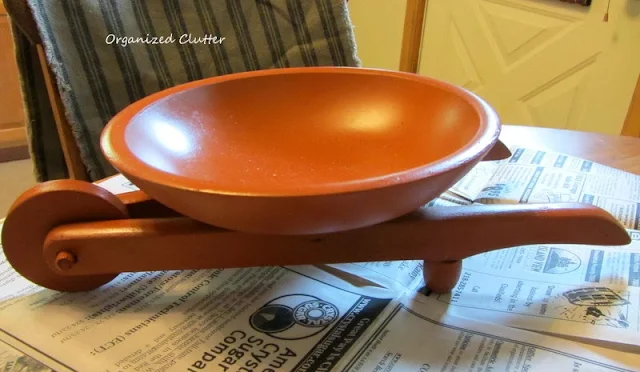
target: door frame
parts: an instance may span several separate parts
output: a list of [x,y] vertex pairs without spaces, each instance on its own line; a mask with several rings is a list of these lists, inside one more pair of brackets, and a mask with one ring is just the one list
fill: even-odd
[[406,7],[403,30],[402,44],[400,56],[399,70],[404,72],[417,73],[421,47],[424,26],[428,0],[407,0]]
[[636,84],[634,92],[628,109],[627,114],[622,130],[621,135],[627,136],[640,137],[640,76],[639,74]]

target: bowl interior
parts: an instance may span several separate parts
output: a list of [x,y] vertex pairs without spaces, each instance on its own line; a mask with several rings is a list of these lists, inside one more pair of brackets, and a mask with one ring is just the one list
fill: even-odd
[[116,168],[126,167],[158,175],[177,183],[191,184],[217,192],[234,194],[289,195],[331,192],[369,182],[396,182],[411,175],[413,170],[438,161],[470,145],[486,127],[486,119],[478,104],[466,93],[439,82],[399,75],[376,73],[327,73],[267,74],[202,84],[166,96],[153,102],[132,116],[115,119],[109,134],[112,144],[121,139],[117,156],[110,159]]

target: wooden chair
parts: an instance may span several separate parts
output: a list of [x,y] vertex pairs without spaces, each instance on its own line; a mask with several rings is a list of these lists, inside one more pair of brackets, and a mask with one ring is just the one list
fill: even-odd
[[13,23],[36,48],[44,78],[51,108],[53,113],[60,142],[69,176],[70,179],[88,180],[87,171],[81,159],[79,149],[71,131],[71,127],[66,119],[65,111],[55,79],[54,75],[47,61],[42,43],[42,41],[32,14],[26,0],[3,0],[3,4]]
[[[78,146],[72,134],[70,126],[66,119],[59,91],[52,71],[46,59],[41,38],[29,7],[26,0],[2,0],[11,20],[15,25],[37,49],[40,65],[44,76],[50,104],[54,117],[61,146],[70,178],[84,180],[88,180],[87,171],[81,159]],[[408,72],[417,73],[425,11],[428,0],[407,0],[399,70]],[[622,134],[632,136],[640,137],[640,76],[637,86],[623,129]]]
[[[70,179],[88,180],[87,170],[81,158],[79,149],[65,115],[65,109],[55,80],[55,76],[47,61],[42,41],[27,0],[2,0],[11,21],[37,49],[38,57],[45,81],[49,102],[54,118],[68,173]],[[408,0],[406,9],[404,30],[400,64],[400,70],[410,72],[417,72],[421,37],[425,9],[427,0]]]

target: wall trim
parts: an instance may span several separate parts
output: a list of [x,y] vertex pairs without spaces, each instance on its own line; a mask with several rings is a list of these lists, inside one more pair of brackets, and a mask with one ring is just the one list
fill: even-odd
[[30,154],[27,145],[20,145],[22,146],[4,147],[0,147],[0,163],[8,162],[13,161],[30,159]]

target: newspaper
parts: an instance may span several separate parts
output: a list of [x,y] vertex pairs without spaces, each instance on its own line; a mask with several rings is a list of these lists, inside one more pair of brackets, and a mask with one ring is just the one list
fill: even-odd
[[[368,262],[334,265],[130,273],[124,273],[104,287],[85,293],[61,293],[40,288],[20,277],[0,254],[0,339],[16,349],[24,360],[37,360],[55,371],[391,371],[515,370],[533,371],[550,369],[572,371],[634,371],[640,369],[640,362],[633,355],[591,347],[547,336],[468,319],[448,313],[446,304],[437,299],[409,293],[421,283],[420,261]],[[108,180],[120,193],[136,189],[125,180],[118,177]],[[429,206],[456,206],[461,202],[438,198]]]
[[526,246],[495,251],[474,256],[464,260],[460,282],[450,294],[437,296],[438,300],[447,304],[450,312],[462,316],[469,316],[514,327],[575,337],[600,345],[605,341],[612,343],[611,347],[638,352],[640,343],[640,244],[636,239],[633,243],[635,249],[611,247],[594,247],[574,245],[554,245]]
[[[56,371],[390,371],[514,370],[533,371],[548,370],[550,365],[559,371],[634,371],[640,369],[640,360],[631,355],[604,349],[597,352],[580,344],[497,325],[490,325],[446,314],[440,303],[403,292],[390,291],[379,286],[354,284],[314,267],[301,266],[289,268],[276,267],[244,269],[124,274],[106,287],[86,293],[61,293],[37,288],[13,273],[10,291],[3,286],[0,291],[5,296],[0,302],[0,328],[5,336],[28,345],[35,360],[54,360]],[[359,277],[367,280],[369,270],[359,266]]]
[[367,337],[343,370],[354,371],[542,371],[636,371],[640,368],[638,356],[595,347],[587,347],[571,342],[525,331],[453,316],[447,313],[446,308],[426,297],[414,294],[405,294],[389,305],[386,311],[378,320],[379,326],[371,328]]
[[640,197],[640,176],[560,153],[515,147],[512,158],[496,162],[482,163],[449,191],[472,203],[494,204],[579,202],[592,204],[607,210],[627,228],[632,240],[631,245],[610,247],[571,245],[543,245],[515,247],[477,255],[464,260],[461,280],[451,294],[436,297],[440,301],[447,304],[450,313],[570,338],[624,350],[638,352],[640,345],[640,232],[638,228]]
[[[240,370],[316,370],[321,363],[338,363],[360,335],[397,294],[380,286],[357,286],[322,272],[314,267],[266,267],[248,269],[153,272],[123,274],[111,283],[95,291],[76,294],[44,290],[16,277],[11,278],[10,289],[0,288],[5,295],[0,304],[0,327],[5,335],[17,340],[28,340],[28,344],[42,354],[52,356],[68,370],[93,371],[97,370],[112,371],[131,370],[135,371]],[[22,293],[18,296],[6,296],[7,293]]]
[[483,162],[452,187],[450,191],[472,202],[484,204],[524,204],[574,202],[586,203],[600,207],[609,212],[627,228],[635,230],[640,229],[640,176],[586,160],[559,153],[517,147],[512,150],[512,156],[505,160],[494,162]]
[[29,372],[52,372],[53,370],[39,361],[15,349],[7,344],[0,341],[0,372],[16,372],[20,371]]

